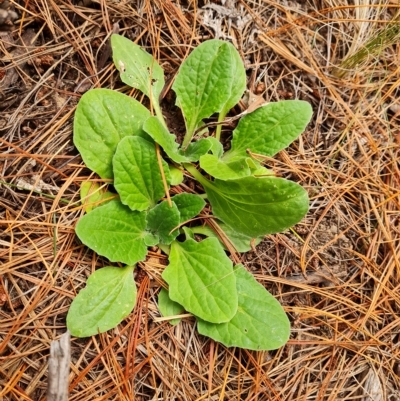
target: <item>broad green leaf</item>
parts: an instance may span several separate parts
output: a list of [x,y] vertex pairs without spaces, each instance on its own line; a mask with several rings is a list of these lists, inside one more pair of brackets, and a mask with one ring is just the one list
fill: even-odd
[[135,306],[137,289],[134,281],[133,274],[134,267],[127,266],[123,268],[111,267],[105,267],[95,272],[88,278],[86,287],[82,289],[72,303],[67,316],[67,327],[71,334],[77,337],[86,337],[102,333],[117,326],[122,320],[128,316]]
[[[157,159],[155,145],[139,137],[125,137],[119,144],[113,159],[114,185],[121,198],[121,202],[132,209],[141,211],[154,206],[165,193],[163,181]],[[167,163],[162,161],[165,176],[168,184],[169,182],[169,169]]]
[[192,218],[197,216],[205,206],[205,201],[200,197],[198,195],[186,193],[182,193],[174,196],[171,198],[178,208],[180,213],[180,224]]
[[117,197],[117,195],[109,191],[105,191],[100,184],[95,182],[90,181],[86,181],[81,183],[80,190],[80,196],[82,204],[86,213],[89,213],[94,208],[99,206]]
[[158,99],[164,86],[164,74],[162,69],[152,55],[145,51],[138,45],[126,38],[116,34],[111,35],[111,43],[113,54],[113,60],[116,67],[120,73],[121,80],[126,84],[141,91],[150,98],[154,102],[158,103]]
[[248,156],[247,150],[257,154],[272,156],[288,146],[292,142],[304,131],[311,118],[312,112],[311,106],[308,102],[296,100],[288,100],[268,104],[242,117],[233,133],[232,145],[230,150],[223,155],[223,159],[226,161]]
[[281,178],[273,177],[255,177],[251,176],[235,180],[225,181],[217,180],[213,182],[202,180],[210,203],[215,216],[239,232],[251,237],[256,237],[283,231],[300,221],[308,211],[308,194],[299,184]]
[[[161,313],[163,317],[166,317],[178,315],[182,313],[184,309],[181,305],[171,300],[168,293],[167,289],[162,288],[158,296],[158,306]],[[178,324],[181,320],[180,318],[170,319],[169,323],[172,325]]]
[[226,162],[220,159],[215,156],[210,154],[207,154],[200,157],[200,165],[203,170],[213,177],[223,180],[229,180],[236,179],[252,175],[251,174],[251,170],[246,162],[246,158],[242,158],[231,162]]
[[169,258],[170,264],[164,271],[162,276],[169,285],[169,295],[172,300],[182,305],[186,310],[203,319],[215,323],[228,322],[235,314],[237,310],[237,298],[236,281],[231,260],[227,256],[216,238],[209,238],[199,242],[189,239],[182,243],[176,241],[172,242]]
[[112,163],[112,159],[118,144],[122,138],[126,136],[135,135],[148,138],[147,134],[142,130],[143,123],[150,115],[149,111],[137,101],[123,94],[107,89],[93,89],[83,95],[78,104],[74,119],[74,129],[73,141],[87,167],[98,174],[102,178],[113,178]]
[[76,228],[76,233],[82,242],[100,255],[107,257],[111,262],[121,262],[128,265],[132,265],[139,261],[144,260],[147,252],[147,248],[143,238],[145,234],[146,216],[145,212],[132,211],[127,207],[118,201],[112,201],[95,209],[91,212],[83,216],[78,222]]
[[[258,237],[254,239],[246,235],[240,233],[236,230],[225,224],[219,222],[218,226],[229,239],[237,251],[242,253],[250,251],[252,249],[251,242],[254,241],[254,245],[258,245],[262,241],[263,237]],[[225,247],[219,235],[210,227],[206,225],[202,225],[204,226],[191,227],[192,232],[196,234],[206,235],[207,236],[216,238],[220,240],[221,244]]]
[[221,110],[221,115],[224,116],[228,113],[230,109],[234,107],[239,101],[241,99],[246,88],[246,73],[243,62],[238,52],[234,46],[229,44],[229,46],[231,53],[231,62],[230,66],[233,79],[231,79],[230,96]]
[[202,120],[217,112],[225,112],[240,100],[245,88],[245,71],[235,48],[230,43],[217,40],[209,40],[198,46],[182,64],[172,87],[177,95],[176,103],[182,110],[185,120],[188,134],[192,136]]
[[170,207],[167,201],[163,201],[148,212],[147,217],[147,230],[153,234],[159,236],[160,240],[163,244],[169,245],[177,236],[179,233],[178,229],[171,231],[175,228],[180,225],[180,214],[177,205],[172,201],[172,207]]
[[154,139],[163,149],[170,159],[177,163],[185,162],[188,161],[187,157],[179,153],[179,144],[175,142],[175,136],[169,133],[168,131],[162,124],[157,117],[152,116],[148,118],[144,124],[143,128],[146,133]]
[[183,172],[182,170],[170,165],[169,166],[171,180],[170,184],[174,186],[176,185],[180,185],[183,182],[184,178]]
[[198,319],[198,330],[200,334],[207,336],[223,344],[229,348],[234,346],[251,350],[271,350],[276,349],[282,346],[288,341],[290,334],[290,323],[287,316],[279,302],[260,284],[253,277],[242,265],[235,266],[235,273],[237,282],[238,300],[238,309],[236,314],[229,322],[220,324],[215,324]]

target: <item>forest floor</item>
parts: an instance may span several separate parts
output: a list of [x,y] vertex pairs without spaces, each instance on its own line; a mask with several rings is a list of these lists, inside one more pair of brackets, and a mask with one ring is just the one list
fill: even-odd
[[[248,79],[247,90],[269,102],[298,98],[312,103],[313,117],[305,133],[286,150],[265,162],[276,174],[300,183],[310,194],[310,210],[302,222],[284,233],[268,236],[252,251],[241,256],[244,266],[280,301],[291,319],[291,340],[277,351],[257,352],[225,347],[197,334],[194,318],[185,318],[177,327],[158,321],[157,295],[160,287],[153,278],[165,267],[159,251],[137,267],[138,301],[133,313],[114,330],[89,338],[71,340],[70,401],[109,400],[319,400],[400,401],[400,121],[400,6],[393,0],[350,2],[338,0],[241,0],[211,1],[149,0],[0,0],[0,97],[0,400],[45,400],[47,384],[47,364],[50,343],[66,331],[66,316],[70,303],[94,270],[110,263],[81,245],[73,230],[83,210],[79,202],[80,183],[90,176],[72,142],[73,115],[81,95],[92,88],[114,88],[141,99],[140,94],[123,85],[111,60],[109,39],[115,23],[119,25],[119,33],[135,41],[158,59],[170,85],[182,61],[199,44],[212,37],[233,42],[245,63]],[[165,113],[175,113],[174,94],[168,86],[162,104]],[[240,104],[229,115],[244,111]]]

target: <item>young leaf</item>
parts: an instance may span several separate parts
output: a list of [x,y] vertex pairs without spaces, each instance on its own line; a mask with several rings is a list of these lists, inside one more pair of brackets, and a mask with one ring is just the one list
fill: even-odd
[[200,334],[207,336],[223,344],[229,348],[234,346],[251,350],[271,350],[276,349],[282,346],[288,341],[290,333],[290,324],[287,316],[279,302],[260,284],[253,277],[242,265],[235,266],[235,273],[237,282],[238,300],[238,309],[236,314],[229,322],[220,324],[214,324],[198,319],[198,330]]
[[120,73],[121,80],[126,84],[141,91],[146,95],[154,102],[158,104],[158,99],[165,84],[163,71],[155,59],[148,53],[139,46],[123,36],[113,34],[111,37],[111,44],[113,52],[113,60],[116,67]]
[[245,88],[245,73],[243,65],[235,48],[230,43],[217,40],[210,40],[198,46],[188,57],[181,66],[172,88],[177,94],[176,104],[181,108],[185,119],[187,132],[191,137],[201,121],[217,112],[225,113],[239,101]]
[[[162,288],[158,296],[158,306],[162,316],[166,317],[178,315],[184,311],[184,308],[179,304],[171,300],[168,293],[167,289]],[[177,319],[172,319],[168,322],[172,325],[178,324],[181,320],[180,318],[175,318]]]
[[112,192],[101,189],[101,185],[99,183],[88,181],[83,181],[80,187],[80,196],[82,204],[86,213],[89,213],[92,209],[101,205],[117,197],[115,193],[114,195]]
[[211,143],[210,138],[203,138],[195,142],[190,143],[186,149],[186,150],[181,153],[188,159],[186,159],[187,161],[196,162],[200,159],[200,157],[206,154],[213,146],[212,141]]
[[212,154],[218,158],[219,158],[222,156],[223,152],[223,146],[219,140],[218,140],[214,137],[209,137],[207,138],[211,143],[211,147],[210,149]]
[[205,206],[205,202],[202,198],[197,195],[187,193],[183,193],[174,196],[171,198],[178,208],[180,213],[180,224],[198,215]]
[[151,247],[157,245],[160,241],[159,236],[154,234],[148,233],[144,236],[144,241],[146,245],[146,246]]
[[76,233],[82,242],[100,255],[107,257],[111,262],[121,262],[128,265],[132,265],[139,261],[143,261],[148,251],[143,238],[145,234],[146,216],[145,212],[132,211],[127,207],[118,201],[112,201],[95,209],[81,218],[76,227]]
[[147,219],[147,228],[152,234],[157,235],[162,243],[168,245],[177,237],[179,233],[178,229],[174,230],[171,234],[170,232],[180,224],[180,214],[176,204],[172,201],[172,207],[170,207],[167,201],[163,201],[148,212]]
[[165,128],[157,117],[149,117],[146,121],[143,127],[146,133],[154,139],[163,149],[170,159],[177,163],[193,161],[198,161],[201,156],[209,151],[213,147],[215,146],[210,138],[205,138],[190,144],[184,152],[179,149],[179,144],[175,142],[175,136],[169,133],[167,129]]
[[[139,137],[125,137],[119,144],[113,159],[114,185],[121,198],[121,202],[132,209],[141,211],[154,206],[165,193],[162,177],[158,163],[155,145]],[[168,184],[169,180],[169,169],[167,163],[162,161],[165,176]]]
[[162,276],[169,285],[169,295],[172,300],[182,305],[186,310],[207,321],[215,323],[227,322],[234,316],[237,310],[237,298],[236,281],[231,261],[227,256],[216,238],[209,238],[199,242],[189,239],[182,243],[175,241],[172,244],[169,258],[170,264],[164,271]]
[[181,154],[178,149],[179,148],[179,144],[175,142],[175,136],[169,133],[167,129],[165,128],[157,117],[152,116],[148,118],[144,124],[143,128],[146,133],[154,139],[163,149],[170,159],[177,163],[188,161],[187,157]]
[[203,170],[213,177],[222,180],[231,180],[246,177],[251,175],[256,176],[269,176],[274,174],[271,171],[262,166],[259,162],[249,157],[238,158],[231,161],[225,161],[213,155],[208,154],[200,157],[200,165]]
[[226,162],[220,159],[215,156],[210,154],[207,154],[200,157],[200,165],[203,170],[213,177],[223,180],[229,180],[236,179],[252,175],[251,174],[251,170],[246,162],[246,158],[237,159],[231,162]]
[[184,178],[183,172],[182,170],[170,165],[169,166],[171,180],[170,184],[174,186],[176,185],[180,185],[183,182]]
[[248,156],[247,150],[257,154],[272,156],[288,146],[292,142],[303,132],[310,120],[312,113],[312,108],[308,102],[296,100],[288,100],[268,104],[255,110],[255,111],[242,117],[233,133],[232,145],[230,150],[224,154],[222,158],[226,161],[230,161]]
[[82,289],[72,303],[67,316],[67,327],[71,334],[77,337],[86,337],[102,333],[117,326],[122,320],[128,316],[135,306],[137,289],[134,281],[133,274],[134,267],[128,266],[123,268],[111,267],[105,267],[93,273],[88,279],[86,287]]
[[209,201],[212,206],[213,214],[221,220],[239,232],[251,237],[256,237],[283,231],[300,221],[308,211],[308,194],[299,184],[281,178],[273,177],[255,177],[251,176],[235,180],[225,181],[216,180],[213,182],[202,180]]
[[107,89],[94,89],[85,93],[80,100],[78,104],[74,119],[74,132],[73,141],[87,167],[98,174],[102,178],[113,178],[112,163],[112,159],[118,144],[123,137],[131,135],[139,136],[149,138],[142,129],[144,121],[150,116],[150,112],[137,101],[123,94]]

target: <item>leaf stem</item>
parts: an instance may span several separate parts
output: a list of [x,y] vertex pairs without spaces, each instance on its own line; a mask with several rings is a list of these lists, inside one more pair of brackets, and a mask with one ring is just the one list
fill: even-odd
[[[220,141],[221,137],[222,127],[223,124],[218,124],[216,130],[215,136],[218,141]],[[221,123],[225,118],[227,113],[225,112],[221,112],[219,115],[218,119],[218,123]]]
[[154,109],[155,113],[157,117],[164,127],[168,130],[168,128],[162,113],[162,111],[158,102],[153,99],[152,105]]
[[211,185],[210,181],[208,180],[204,177],[201,174],[195,167],[195,166],[190,163],[183,163],[184,168],[200,183],[204,186],[202,187],[210,187]]
[[167,183],[163,167],[162,162],[159,145],[156,142],[156,150],[157,160],[161,175],[164,188],[165,194],[167,198],[168,204],[170,208],[172,207],[172,203],[169,192],[168,183]]
[[186,133],[183,140],[182,145],[183,150],[185,150],[190,143],[192,139],[193,134],[189,132],[186,132]]

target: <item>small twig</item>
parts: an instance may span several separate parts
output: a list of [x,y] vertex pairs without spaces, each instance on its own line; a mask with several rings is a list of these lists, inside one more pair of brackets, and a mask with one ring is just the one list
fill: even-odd
[[51,342],[50,349],[50,356],[48,366],[48,382],[47,401],[68,401],[68,380],[70,364],[70,333],[68,331],[62,335],[59,340]]

